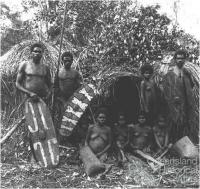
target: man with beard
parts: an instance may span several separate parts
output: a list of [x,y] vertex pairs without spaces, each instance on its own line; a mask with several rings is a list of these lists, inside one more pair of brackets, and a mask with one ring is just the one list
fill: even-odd
[[169,119],[167,120],[170,120],[169,127],[170,125],[170,131],[171,131],[169,135],[172,141],[174,142],[178,140],[184,136],[189,134],[190,132],[191,120],[191,116],[192,106],[194,106],[193,95],[193,91],[192,91],[194,84],[192,78],[190,74],[184,67],[186,61],[187,55],[187,53],[183,50],[179,50],[175,52],[174,58],[175,66],[167,73],[163,79],[163,85],[164,95],[169,107]]

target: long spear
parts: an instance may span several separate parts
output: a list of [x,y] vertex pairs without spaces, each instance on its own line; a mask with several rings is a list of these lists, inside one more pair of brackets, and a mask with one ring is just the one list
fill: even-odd
[[60,45],[59,52],[59,56],[58,61],[57,68],[54,81],[53,88],[52,103],[52,117],[54,117],[55,107],[55,85],[58,84],[58,76],[59,70],[61,59],[61,53],[62,47],[63,37],[65,26],[66,17],[67,7],[67,0],[65,4],[64,18],[62,26],[61,36]]

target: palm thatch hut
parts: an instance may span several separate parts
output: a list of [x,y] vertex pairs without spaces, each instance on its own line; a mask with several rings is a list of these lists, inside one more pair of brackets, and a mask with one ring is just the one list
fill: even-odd
[[103,106],[107,108],[110,113],[110,117],[109,121],[113,122],[116,118],[118,112],[124,112],[127,118],[128,122],[135,122],[137,119],[138,114],[140,110],[140,86],[141,78],[139,73],[138,70],[131,66],[123,66],[119,67],[107,67],[102,70],[101,70],[94,76],[96,83],[97,88],[99,92],[99,95],[92,101],[91,106],[94,110],[95,112],[96,107]]
[[[91,108],[95,109],[100,106],[107,106],[111,113],[111,121],[114,121],[116,115],[119,110],[124,112],[127,116],[129,122],[136,122],[140,109],[140,87],[141,78],[139,68],[129,65],[113,66],[107,65],[96,73],[94,73],[92,77],[95,81],[96,86],[100,93],[96,96],[91,104]],[[22,100],[22,95],[16,90],[15,83],[17,71],[18,66],[20,62],[29,58],[30,56],[30,52],[29,47],[36,41],[24,41],[14,47],[0,59],[1,83],[1,100],[2,109],[6,112],[11,112],[13,108],[19,105]],[[197,135],[198,131],[198,126],[199,122],[198,118],[199,114],[199,92],[200,70],[199,66],[191,63],[187,62],[185,66],[186,68],[191,74],[195,82],[195,85],[193,90],[195,102],[192,112],[193,118],[193,122],[189,130],[189,134],[192,138],[192,135]],[[158,86],[162,89],[162,78],[167,72],[174,64],[172,60],[172,56],[167,56],[161,61],[153,63],[155,72],[153,76]],[[53,75],[54,75],[58,59],[58,49],[57,47],[45,42],[41,42],[44,46],[44,51],[43,62],[49,66]]]
[[[94,78],[96,82],[97,87],[100,93],[94,100],[91,105],[95,112],[96,107],[103,106],[107,107],[109,111],[111,116],[109,121],[112,122],[116,120],[116,116],[119,111],[124,112],[127,117],[128,122],[136,122],[140,109],[140,87],[141,77],[139,69],[131,66],[127,66],[115,67],[110,67],[108,66],[101,70],[96,74],[94,74]],[[200,71],[200,67],[190,62],[186,62],[185,67],[191,75],[194,81],[193,95],[194,101],[194,105],[191,111],[192,123],[188,127],[187,131],[187,135],[196,143],[198,143],[199,119],[199,93]],[[162,93],[163,86],[162,81],[164,76],[174,65],[172,54],[171,56],[164,57],[164,59],[158,62],[153,62],[154,69],[154,73],[153,77],[157,85]],[[168,109],[166,101],[165,103],[164,103],[166,107],[161,107],[161,112],[167,114]],[[160,95],[164,98],[161,100],[165,101],[163,94]],[[166,115],[167,119],[171,118]],[[158,105],[163,106],[163,103]]]

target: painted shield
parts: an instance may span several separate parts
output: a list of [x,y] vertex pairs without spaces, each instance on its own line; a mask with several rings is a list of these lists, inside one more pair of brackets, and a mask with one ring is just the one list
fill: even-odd
[[30,99],[28,99],[25,104],[25,110],[26,122],[27,122],[30,133],[31,140],[33,144],[33,148],[35,156],[37,160],[42,167],[50,167],[48,168],[55,167],[59,162],[59,147],[56,136],[55,130],[52,119],[51,115],[48,108],[42,99],[38,99],[40,100],[38,102],[34,102]]
[[62,119],[61,128],[65,130],[65,135],[68,136],[69,136],[76,125],[84,112],[88,106],[90,102],[97,93],[97,91],[94,85],[90,84],[84,84],[73,94],[66,103],[64,107],[65,107],[65,111]]

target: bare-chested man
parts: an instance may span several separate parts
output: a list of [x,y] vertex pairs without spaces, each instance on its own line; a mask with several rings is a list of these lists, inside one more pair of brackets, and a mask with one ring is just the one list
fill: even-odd
[[191,74],[189,72],[185,67],[185,62],[187,65],[187,52],[183,50],[177,50],[174,55],[175,66],[164,76],[163,81],[164,96],[167,102],[169,108],[168,121],[169,119],[170,134],[169,132],[170,141],[175,142],[187,134],[193,141],[193,142],[198,143],[199,141],[198,133],[199,129],[199,122],[194,120],[198,120],[198,117],[195,117],[195,101],[193,89],[194,85],[195,84]]
[[50,71],[47,65],[42,64],[41,60],[42,56],[44,50],[42,45],[39,43],[34,43],[31,47],[30,49],[32,57],[32,59],[31,60],[22,62],[19,67],[16,82],[16,87],[28,95],[33,98],[38,96],[42,98],[47,98],[50,94],[51,80],[51,76]]
[[78,71],[71,68],[71,66],[73,62],[73,57],[72,53],[68,52],[64,52],[61,58],[63,63],[63,67],[60,70],[58,75],[59,83],[59,96],[65,101],[67,101],[69,97],[71,97],[77,88],[78,89],[81,85],[82,80],[81,76]]
[[[71,52],[64,52],[61,57],[62,63],[63,63],[63,67],[59,70],[58,77],[58,98],[59,100],[57,105],[58,107],[58,117],[57,130],[61,136],[65,136],[65,131],[64,129],[60,129],[61,121],[63,116],[64,110],[64,104],[73,94],[81,85],[82,81],[82,78],[80,74],[77,70],[72,69],[71,66],[73,62],[73,56]],[[65,137],[60,137],[60,143],[64,143]]]
[[[18,71],[16,82],[16,86],[17,88],[25,93],[32,98],[36,100],[39,97],[43,98],[47,98],[50,94],[51,80],[51,76],[49,68],[46,65],[42,64],[41,60],[43,52],[43,46],[39,43],[34,43],[31,47],[30,49],[32,57],[29,61],[25,61],[20,64]],[[32,142],[30,136],[29,138],[30,146],[33,153],[33,147]],[[36,159],[34,153],[33,154],[33,155],[36,161]]]

